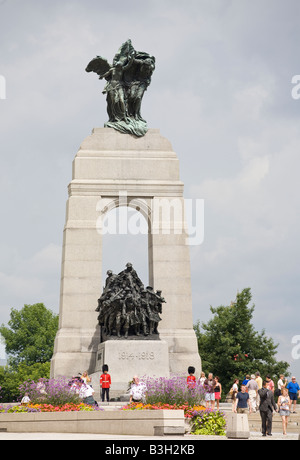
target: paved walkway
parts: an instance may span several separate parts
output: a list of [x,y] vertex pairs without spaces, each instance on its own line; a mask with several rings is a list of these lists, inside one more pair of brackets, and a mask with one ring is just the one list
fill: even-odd
[[[6,440],[99,440],[114,441],[118,444],[119,440],[121,445],[123,441],[146,441],[150,443],[153,441],[173,441],[173,443],[180,441],[185,443],[204,440],[223,441],[230,440],[225,437],[219,436],[197,436],[193,435],[177,436],[169,436],[159,437],[153,436],[149,437],[143,436],[132,436],[118,435],[120,436],[101,434],[86,434],[76,433],[78,434],[66,433],[10,433],[0,432],[0,442]],[[280,433],[273,433],[273,437],[262,437],[261,433],[252,432],[249,440],[260,440],[264,441],[279,440],[299,440],[299,434],[291,433],[284,436]]]

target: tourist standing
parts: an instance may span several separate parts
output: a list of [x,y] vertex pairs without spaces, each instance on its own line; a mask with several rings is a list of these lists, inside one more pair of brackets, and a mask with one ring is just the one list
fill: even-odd
[[222,386],[221,384],[218,376],[215,376],[215,380],[216,384],[214,391],[215,395],[215,400],[217,404],[217,410],[219,410],[220,406],[220,402],[222,394]]
[[[256,381],[258,385],[258,390],[262,389],[263,383],[263,381],[260,375],[260,372],[256,372]],[[257,407],[259,407],[260,402],[259,398],[259,394],[257,394]]]
[[238,390],[239,379],[235,379],[231,388],[230,393],[230,394],[232,398],[232,410],[234,413],[236,398],[236,393],[237,395],[239,388]]
[[293,375],[291,382],[288,383],[286,387],[287,388],[289,392],[289,396],[292,402],[293,406],[293,413],[296,413],[295,409],[296,409],[297,400],[300,396],[300,389],[299,385],[296,381],[296,377],[294,376]]
[[37,392],[38,391],[42,398],[41,399],[45,398],[45,397],[47,394],[46,390],[45,379],[41,378],[38,381],[36,388]]
[[102,372],[103,372],[100,378],[100,386],[102,390],[102,402],[104,402],[106,395],[106,399],[108,403],[109,401],[109,391],[111,384],[111,377],[109,373],[108,375],[108,367],[105,363],[102,368]]
[[91,379],[88,375],[88,372],[86,371],[85,370],[81,376],[82,381],[83,380],[85,384],[87,384],[91,386]]
[[263,383],[263,381],[260,375],[260,372],[256,372],[256,381],[258,385],[258,389],[262,389]]
[[216,385],[216,382],[214,378],[212,373],[210,373],[209,372],[208,377],[204,382],[205,394],[206,408],[208,409],[210,404],[212,410],[214,410],[215,404],[215,394],[214,390]]
[[267,374],[266,378],[267,384],[267,388],[274,393],[275,387],[274,383],[269,374],[268,376]]
[[234,410],[235,413],[244,414],[248,412],[251,413],[251,408],[249,395],[246,391],[246,385],[242,384],[241,387],[241,391],[236,394],[236,396]]
[[291,408],[291,401],[288,393],[288,389],[284,387],[283,387],[281,391],[282,391],[282,395],[280,395],[278,399],[278,403],[279,413],[282,418],[283,434],[286,435],[287,433],[288,417],[289,419]]
[[257,391],[260,398],[260,402],[259,409],[262,422],[262,436],[272,436],[272,424],[273,408],[277,411],[277,407],[275,402],[273,393],[267,387],[267,382],[263,380],[263,387]]
[[246,375],[245,380],[242,382],[243,383],[241,384],[246,386],[246,392],[247,390],[247,385],[250,380],[250,376],[248,375]]
[[204,383],[206,379],[205,373],[203,372],[201,372],[201,376],[200,377],[199,382],[202,387],[204,387]]
[[258,388],[259,390],[258,385],[255,379],[255,375],[253,374],[252,373],[251,378],[247,384],[248,391],[249,397],[249,402],[251,407],[251,411],[254,413],[256,412],[257,408],[257,402]]
[[279,397],[280,396],[282,395],[282,390],[287,384],[287,380],[283,374],[280,374],[280,377],[277,383],[277,389],[275,391],[275,396]]

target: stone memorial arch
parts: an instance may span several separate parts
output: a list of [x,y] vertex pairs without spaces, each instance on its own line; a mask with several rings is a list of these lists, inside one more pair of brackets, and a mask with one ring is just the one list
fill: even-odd
[[[159,327],[159,341],[148,341],[148,350],[143,356],[151,356],[152,362],[143,362],[145,372],[153,366],[158,368],[160,376],[172,373],[186,373],[188,366],[194,366],[198,375],[202,369],[193,325],[189,247],[185,219],[184,185],[180,180],[179,161],[169,141],[161,135],[158,129],[147,129],[143,120],[143,134],[131,131],[137,127],[136,116],[128,132],[123,132],[128,122],[117,120],[115,127],[110,110],[110,122],[107,127],[94,129],[81,145],[73,161],[72,180],[69,186],[63,242],[60,301],[59,328],[55,342],[54,354],[51,363],[51,376],[70,376],[86,370],[92,373],[99,370],[105,348],[99,354],[100,331],[95,310],[103,285],[102,260],[103,220],[109,211],[120,206],[132,207],[143,215],[148,224],[148,246],[149,280],[143,280],[154,288],[161,290],[165,299]],[[121,347],[129,348],[128,342],[123,341],[110,342],[109,347],[114,347],[108,356],[108,344],[105,353],[105,360],[110,356],[114,360]],[[125,359],[124,365],[134,371],[133,355],[125,351],[120,358]],[[136,66],[145,55],[135,54]],[[119,381],[128,382],[127,376],[119,376]],[[139,374],[141,362],[135,363]],[[128,53],[128,47],[123,46],[123,53]],[[115,369],[121,369],[119,361]],[[164,362],[158,362],[161,356]],[[124,267],[128,260],[123,260]],[[115,268],[111,266],[104,270]]]

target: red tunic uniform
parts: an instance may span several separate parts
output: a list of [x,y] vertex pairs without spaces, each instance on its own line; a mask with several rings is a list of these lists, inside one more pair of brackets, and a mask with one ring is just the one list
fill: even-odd
[[103,388],[110,388],[111,382],[111,378],[110,374],[106,373],[107,374],[103,373],[100,378],[100,386]]
[[193,375],[189,375],[187,378],[187,385],[189,389],[191,389],[195,388],[196,384],[196,377]]

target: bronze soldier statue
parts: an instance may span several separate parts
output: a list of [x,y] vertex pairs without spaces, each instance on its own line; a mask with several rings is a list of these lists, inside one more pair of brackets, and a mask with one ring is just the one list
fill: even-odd
[[98,321],[101,328],[101,341],[112,339],[119,339],[140,336],[142,331],[144,339],[154,334],[158,335],[158,325],[161,320],[160,313],[162,313],[162,303],[165,303],[165,299],[161,295],[161,291],[154,292],[153,288],[149,286],[145,289],[143,283],[134,269],[131,263],[127,263],[125,269],[117,275],[113,274],[112,270],[107,270],[107,277],[103,291],[98,301],[98,306],[95,311],[99,312]]

